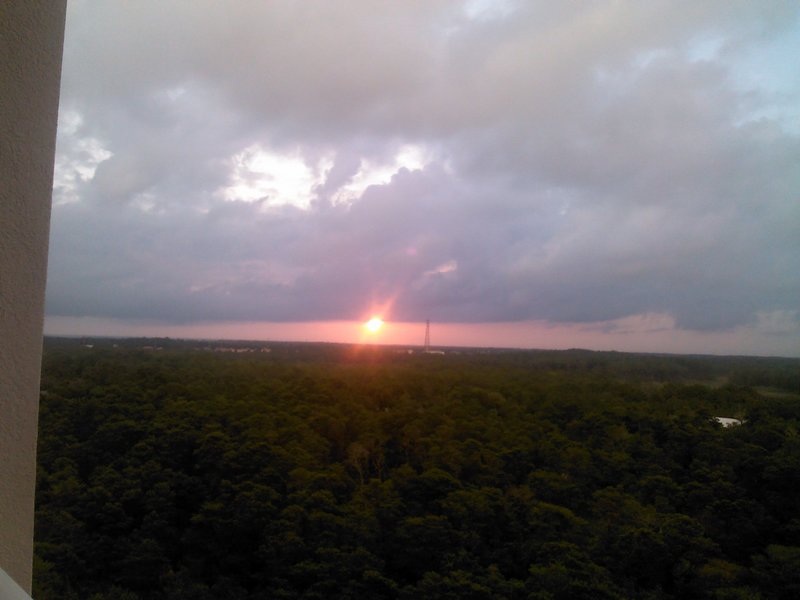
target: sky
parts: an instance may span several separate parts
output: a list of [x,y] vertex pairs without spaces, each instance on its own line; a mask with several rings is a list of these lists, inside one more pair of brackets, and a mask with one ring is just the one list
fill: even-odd
[[[800,4],[792,0],[623,1],[443,0],[274,0],[269,2],[69,0],[54,184],[45,333],[63,335],[137,335],[421,344],[428,318],[433,344],[800,356]],[[379,314],[387,325],[370,335],[361,324]]]

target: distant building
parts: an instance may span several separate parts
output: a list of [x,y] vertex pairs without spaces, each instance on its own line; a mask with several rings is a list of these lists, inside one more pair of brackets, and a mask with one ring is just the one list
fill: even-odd
[[739,419],[727,417],[722,417],[716,416],[718,417],[714,417],[714,420],[719,423],[725,428],[735,426],[742,425],[743,421]]

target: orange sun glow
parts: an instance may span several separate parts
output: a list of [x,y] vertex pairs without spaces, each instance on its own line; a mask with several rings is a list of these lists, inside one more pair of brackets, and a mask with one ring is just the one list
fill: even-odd
[[378,332],[381,328],[385,322],[381,318],[377,316],[373,316],[371,319],[364,324],[365,327],[369,332],[374,333]]

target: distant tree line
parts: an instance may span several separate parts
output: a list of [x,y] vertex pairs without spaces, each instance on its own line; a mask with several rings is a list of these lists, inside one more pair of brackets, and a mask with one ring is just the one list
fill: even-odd
[[[794,387],[799,362],[786,359],[724,359],[581,352],[501,352],[436,356],[400,355],[389,349],[289,345],[275,346],[270,354],[211,354],[184,343],[159,344],[161,352],[141,350],[142,344],[102,342],[86,348],[76,341],[52,340],[45,349],[40,415],[34,592],[36,600],[403,599],[792,599],[800,597],[800,399]],[[742,426],[724,428],[712,418],[721,415],[744,419]]]

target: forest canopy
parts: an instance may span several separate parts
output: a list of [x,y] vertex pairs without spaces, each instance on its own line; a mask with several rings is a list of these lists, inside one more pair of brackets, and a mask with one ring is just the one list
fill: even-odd
[[[488,599],[663,598],[758,599],[800,597],[800,361],[795,359],[622,354],[618,353],[462,350],[431,356],[388,347],[155,340],[47,340],[45,345],[40,412],[34,594],[38,600],[197,600],[283,598]],[[716,416],[737,418],[742,424],[723,428]]]

